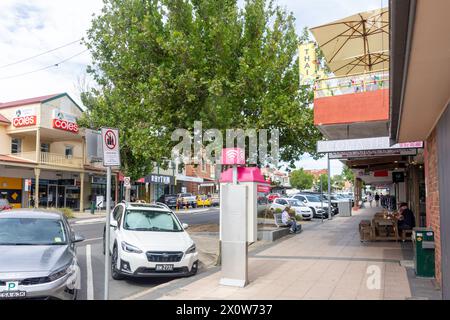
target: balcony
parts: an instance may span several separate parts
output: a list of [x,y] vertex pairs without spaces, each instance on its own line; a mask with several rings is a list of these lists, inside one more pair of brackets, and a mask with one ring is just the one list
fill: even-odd
[[361,138],[381,136],[387,136],[388,132],[389,108],[389,75],[388,71],[381,71],[326,79],[317,81],[314,90],[314,123],[325,136],[330,139],[342,139]]
[[[39,163],[45,165],[62,167],[75,168],[83,168],[83,158],[79,157],[67,156],[60,154],[51,153],[47,152],[40,152],[40,159]],[[36,151],[31,151],[29,152],[23,152],[19,153],[11,154],[9,156],[34,162],[36,162]]]
[[340,95],[353,94],[365,92],[370,92],[389,88],[389,74],[388,70],[383,72],[357,74],[350,76],[335,77],[316,81],[314,89],[314,99],[318,99],[320,98]]

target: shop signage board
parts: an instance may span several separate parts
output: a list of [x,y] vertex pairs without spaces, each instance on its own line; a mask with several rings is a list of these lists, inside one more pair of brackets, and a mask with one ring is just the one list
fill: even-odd
[[37,119],[36,112],[34,107],[27,107],[25,108],[20,108],[16,110],[12,123],[14,127],[19,127],[32,126],[37,124]]
[[110,128],[102,128],[101,131],[102,139],[103,161],[103,165],[108,167],[115,166],[120,166],[120,159],[119,138],[118,129]]
[[150,174],[144,178],[144,182],[148,183],[157,184],[165,184],[167,185],[174,184],[174,177],[172,176],[166,175]]
[[391,146],[389,137],[378,137],[374,138],[354,139],[332,140],[317,141],[317,152],[320,153],[346,152],[353,151],[367,151],[389,149],[389,150],[400,149],[423,148],[423,141],[409,142],[396,144]]
[[347,159],[362,158],[370,157],[393,156],[405,156],[410,155],[412,156],[417,155],[417,148],[410,148],[408,149],[382,149],[376,150],[354,151],[349,151],[335,152],[329,153],[329,159]]
[[77,122],[77,118],[76,116],[62,111],[58,109],[54,109],[52,113],[52,124],[53,128],[57,129],[74,133],[78,133],[79,132],[79,128]]

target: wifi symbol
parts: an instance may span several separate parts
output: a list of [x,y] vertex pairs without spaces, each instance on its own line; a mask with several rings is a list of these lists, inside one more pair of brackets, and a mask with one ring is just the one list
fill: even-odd
[[243,150],[239,148],[227,148],[223,151],[225,151],[225,158],[223,164],[245,164],[245,158]]

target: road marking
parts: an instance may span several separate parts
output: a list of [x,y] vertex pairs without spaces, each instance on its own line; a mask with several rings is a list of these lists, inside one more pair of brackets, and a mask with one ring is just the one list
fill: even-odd
[[87,244],[89,245],[86,245],[86,254],[87,274],[87,300],[94,300],[94,296],[93,279],[93,274],[91,258],[91,245]]

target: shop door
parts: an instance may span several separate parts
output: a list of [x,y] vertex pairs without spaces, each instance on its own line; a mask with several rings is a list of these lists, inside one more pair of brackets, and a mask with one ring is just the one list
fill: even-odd
[[58,207],[57,206],[57,202],[58,196],[57,198],[58,193],[57,192],[58,186],[56,185],[49,185],[48,187],[47,206],[47,207],[52,208]]
[[66,207],[65,202],[65,186],[58,186],[57,191],[57,195],[58,197],[57,202],[57,206],[58,208],[62,208]]

